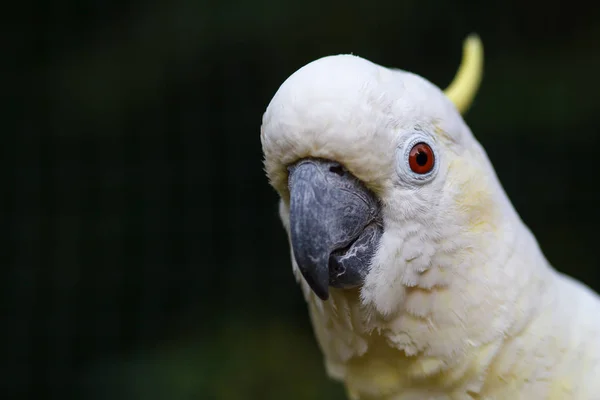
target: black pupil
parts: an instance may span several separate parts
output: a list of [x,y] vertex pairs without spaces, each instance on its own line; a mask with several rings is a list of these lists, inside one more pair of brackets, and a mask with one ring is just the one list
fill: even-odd
[[421,151],[419,151],[416,156],[416,161],[419,166],[423,166],[427,164],[428,158],[427,154]]

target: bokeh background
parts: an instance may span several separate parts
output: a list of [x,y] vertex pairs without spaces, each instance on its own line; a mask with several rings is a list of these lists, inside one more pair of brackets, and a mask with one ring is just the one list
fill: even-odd
[[276,212],[277,198],[263,174],[259,133],[262,114],[280,84],[300,66],[325,55],[351,52],[383,65],[414,71],[445,88],[459,65],[463,38],[472,31],[480,34],[486,50],[485,75],[480,93],[465,119],[487,150],[501,180],[518,211],[537,236],[545,254],[556,267],[599,290],[600,169],[598,163],[600,140],[600,3],[580,0],[546,2],[405,0],[277,2],[272,0],[52,1],[13,2],[3,15],[3,92],[7,101],[3,111],[3,154],[5,183],[3,225],[7,229],[0,280],[0,397],[4,399],[140,399],[144,400],[239,399],[344,399],[341,386],[327,379],[301,294],[292,277],[287,241]]

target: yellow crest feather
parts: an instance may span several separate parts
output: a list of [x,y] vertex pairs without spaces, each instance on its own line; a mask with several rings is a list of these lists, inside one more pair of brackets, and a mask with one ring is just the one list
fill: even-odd
[[454,79],[445,91],[446,96],[453,102],[460,113],[464,114],[471,105],[480,85],[483,69],[483,46],[479,36],[475,34],[471,34],[465,40],[463,46],[463,56],[460,66]]

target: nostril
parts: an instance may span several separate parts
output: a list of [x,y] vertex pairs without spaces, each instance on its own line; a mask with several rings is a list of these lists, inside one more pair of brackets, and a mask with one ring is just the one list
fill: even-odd
[[345,173],[345,169],[340,165],[331,165],[329,169],[330,171],[340,176],[343,176]]

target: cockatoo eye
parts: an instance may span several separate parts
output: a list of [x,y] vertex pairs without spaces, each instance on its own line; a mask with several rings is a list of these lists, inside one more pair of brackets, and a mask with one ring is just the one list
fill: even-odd
[[435,163],[435,156],[433,150],[427,143],[421,142],[414,145],[411,149],[408,156],[408,160],[409,166],[412,171],[417,174],[426,174],[432,171]]
[[436,151],[436,145],[434,140],[424,132],[419,132],[406,138],[399,145],[396,150],[396,171],[402,182],[409,184],[423,184],[434,178],[437,172],[439,164],[439,155]]

